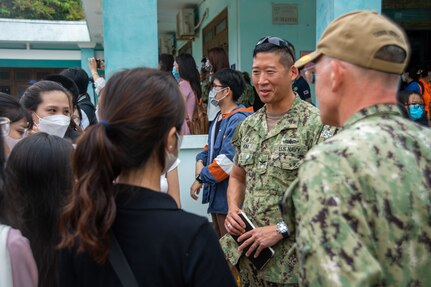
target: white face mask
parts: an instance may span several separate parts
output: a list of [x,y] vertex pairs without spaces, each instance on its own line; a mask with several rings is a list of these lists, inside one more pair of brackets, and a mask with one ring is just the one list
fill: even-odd
[[[167,173],[168,171],[171,167],[176,161],[178,157],[178,154],[177,156],[170,152],[166,151],[165,160],[165,166],[162,172],[162,175]],[[177,143],[177,150],[179,154],[179,152],[183,137],[182,135],[180,136],[176,131]]]
[[217,94],[217,93],[222,91],[227,88],[224,88],[218,91],[215,90],[215,88],[212,88],[209,93],[209,98],[210,102],[213,106],[218,107],[220,101],[227,97],[227,95],[226,95],[220,99],[215,99],[215,97]]
[[47,116],[43,118],[40,118],[35,112],[35,114],[39,119],[39,124],[36,125],[41,132],[45,132],[51,135],[59,136],[60,137],[64,137],[66,131],[70,123],[70,117],[63,115],[55,115]]

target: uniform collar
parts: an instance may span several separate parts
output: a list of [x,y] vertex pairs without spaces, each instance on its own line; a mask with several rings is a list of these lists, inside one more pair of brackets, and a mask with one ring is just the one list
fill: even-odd
[[354,114],[350,117],[348,119],[343,125],[343,129],[351,126],[355,123],[365,118],[384,114],[387,115],[393,115],[402,116],[402,113],[399,107],[395,104],[379,104],[371,106],[365,108]]
[[[296,92],[295,97],[293,104],[287,112],[280,120],[273,129],[271,129],[268,133],[267,129],[266,112],[266,104],[261,109],[256,112],[256,116],[251,119],[247,122],[247,126],[248,125],[258,132],[260,137],[265,138],[269,138],[278,134],[283,130],[297,127],[300,119],[299,116],[301,114],[298,109],[302,101]],[[261,129],[262,125],[266,127],[266,129]]]

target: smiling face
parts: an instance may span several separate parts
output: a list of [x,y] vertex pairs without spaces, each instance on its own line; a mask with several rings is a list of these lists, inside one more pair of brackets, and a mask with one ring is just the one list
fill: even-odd
[[267,52],[257,53],[253,59],[252,72],[252,81],[262,102],[266,104],[273,105],[285,100],[292,92],[292,82],[298,73],[291,72],[294,67],[286,68],[280,61],[280,55],[275,53]]
[[33,114],[33,119],[36,124],[39,124],[39,120],[38,116],[42,118],[53,115],[61,115],[70,116],[71,107],[70,106],[69,98],[64,92],[60,91],[51,91],[47,92],[42,92],[40,96],[42,101],[38,106],[35,112],[37,116]]

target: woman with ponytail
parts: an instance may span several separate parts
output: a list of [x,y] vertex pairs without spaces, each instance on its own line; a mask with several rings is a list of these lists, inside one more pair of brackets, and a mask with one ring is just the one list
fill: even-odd
[[[177,159],[182,136],[181,128],[184,120],[185,110],[183,98],[174,79],[166,73],[150,69],[137,68],[117,73],[110,78],[104,89],[104,97],[99,109],[100,123],[90,127],[78,142],[73,161],[73,174],[75,182],[72,195],[64,209],[60,224],[62,253],[60,269],[60,286],[125,286],[124,277],[140,286],[235,286],[214,232],[207,219],[182,211],[168,194],[160,192],[160,177]],[[126,260],[119,264],[132,272],[128,274],[117,269],[115,254],[120,249]]]

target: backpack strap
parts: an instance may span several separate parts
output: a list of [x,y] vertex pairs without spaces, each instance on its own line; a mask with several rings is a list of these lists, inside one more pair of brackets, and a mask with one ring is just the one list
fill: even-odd
[[109,255],[109,260],[114,270],[121,282],[123,287],[137,287],[139,286],[133,273],[116,238],[114,234],[111,229],[110,233],[111,245]]

